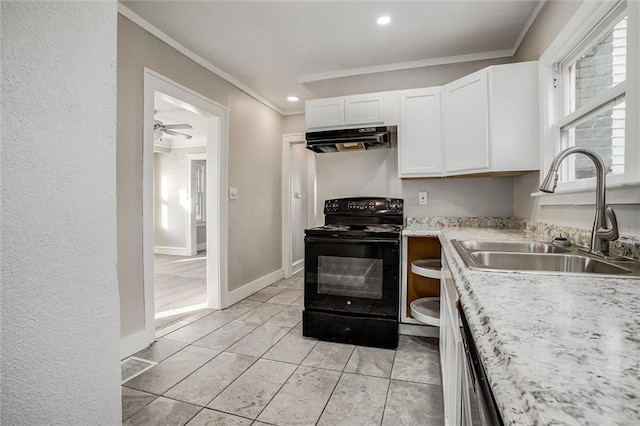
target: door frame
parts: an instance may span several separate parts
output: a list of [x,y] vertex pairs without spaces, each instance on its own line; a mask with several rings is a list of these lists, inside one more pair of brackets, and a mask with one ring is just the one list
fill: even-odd
[[[191,256],[195,256],[197,253],[197,222],[195,216],[195,201],[193,194],[195,189],[193,180],[194,166],[194,161],[203,160],[207,160],[207,153],[197,153],[195,154],[187,154],[187,170],[188,194],[190,201],[190,210],[187,215],[187,227],[188,231],[186,237],[186,246]],[[205,218],[208,218],[208,209],[206,208],[207,196],[206,167],[205,170]]]
[[[291,213],[292,204],[291,201],[292,194],[291,179],[290,151],[293,146],[306,143],[306,138],[304,133],[283,134],[282,155],[282,248],[283,270],[284,278],[290,278],[293,272],[292,257],[292,236]],[[307,171],[308,171],[307,190],[307,224],[313,223],[313,213],[315,210],[316,197],[315,192],[315,156],[308,156]]]
[[207,306],[214,309],[220,309],[225,307],[228,291],[228,214],[226,192],[228,177],[228,138],[229,116],[227,108],[178,83],[173,81],[150,69],[145,67],[144,72],[143,165],[143,245],[143,267],[145,326],[145,341],[142,348],[155,341],[154,266],[153,242],[154,238],[154,158],[153,149],[154,95],[157,90],[185,103],[185,108],[211,118],[214,125],[209,126],[207,141],[207,151],[208,171],[206,175],[206,195],[209,207],[206,211],[208,251],[207,256]]

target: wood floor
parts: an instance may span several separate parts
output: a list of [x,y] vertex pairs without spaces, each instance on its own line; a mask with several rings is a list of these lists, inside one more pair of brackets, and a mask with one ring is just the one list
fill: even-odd
[[206,251],[202,251],[191,257],[154,254],[155,266],[155,301],[156,329],[164,327],[194,313],[205,307],[207,295],[206,282]]

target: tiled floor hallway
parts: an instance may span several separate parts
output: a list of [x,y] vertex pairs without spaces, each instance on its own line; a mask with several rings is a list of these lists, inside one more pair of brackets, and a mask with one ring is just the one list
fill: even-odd
[[443,414],[437,339],[402,336],[397,351],[325,342],[302,337],[301,328],[302,296],[302,277],[298,275],[275,284],[222,311],[204,310],[159,329],[157,343],[134,356],[159,363],[123,385],[123,422],[128,425],[259,425],[264,424],[287,425],[443,425]]

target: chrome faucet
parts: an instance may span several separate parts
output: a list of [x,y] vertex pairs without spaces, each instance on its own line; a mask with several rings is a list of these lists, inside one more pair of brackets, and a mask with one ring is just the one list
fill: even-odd
[[[560,152],[554,159],[544,180],[539,189],[541,192],[553,193],[557,185],[558,177],[558,168],[563,159],[569,155],[577,153],[584,154],[592,160],[596,169],[596,210],[592,232],[589,252],[600,256],[609,257],[609,242],[617,240],[619,237],[616,215],[612,208],[606,206],[605,197],[605,166],[601,157],[593,150],[581,147],[570,147]],[[608,228],[607,221],[607,217],[611,223],[611,228]]]

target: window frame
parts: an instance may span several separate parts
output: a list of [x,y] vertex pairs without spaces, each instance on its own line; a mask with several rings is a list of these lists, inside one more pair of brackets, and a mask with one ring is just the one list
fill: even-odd
[[[640,203],[640,191],[635,190],[640,187],[640,144],[638,119],[640,94],[638,78],[640,71],[639,61],[640,41],[639,33],[640,15],[640,7],[637,1],[623,1],[614,1],[584,2],[564,28],[560,32],[541,57],[539,61],[540,73],[540,97],[541,137],[540,182],[542,182],[553,159],[561,148],[561,129],[600,108],[605,104],[624,95],[626,104],[625,141],[625,169],[623,174],[607,176],[608,201],[613,204]],[[566,115],[569,89],[562,80],[563,74],[561,68],[570,66],[608,32],[625,13],[627,17],[627,62],[626,81],[606,90],[572,112]],[[595,187],[595,177],[559,183],[554,195],[537,192],[530,195],[540,198],[539,205],[592,205],[596,202],[592,192]]]

